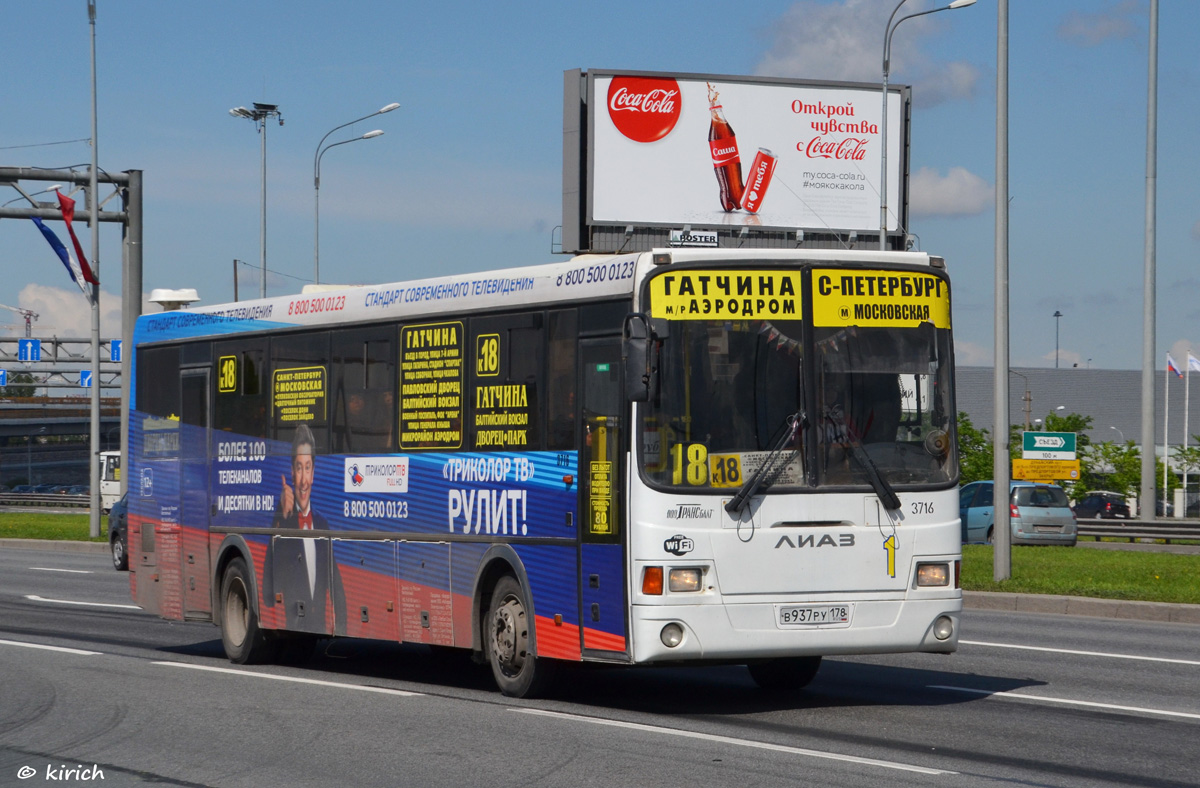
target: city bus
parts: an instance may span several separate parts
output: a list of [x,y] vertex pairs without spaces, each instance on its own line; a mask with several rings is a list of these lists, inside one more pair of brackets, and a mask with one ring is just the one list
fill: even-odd
[[120,484],[120,451],[102,451],[100,455],[101,475],[100,491],[102,512],[107,513],[121,497]]
[[278,297],[141,316],[136,324],[130,421],[129,542],[131,594],[140,606],[165,618],[215,622],[229,660],[239,664],[304,658],[323,637],[367,638],[466,650],[488,664],[502,693],[523,698],[544,691],[563,665],[744,664],[763,688],[792,690],[810,683],[824,656],[956,650],[961,599],[950,287],[943,259],[922,253],[850,250],[669,248],[624,255],[585,255],[560,263]]

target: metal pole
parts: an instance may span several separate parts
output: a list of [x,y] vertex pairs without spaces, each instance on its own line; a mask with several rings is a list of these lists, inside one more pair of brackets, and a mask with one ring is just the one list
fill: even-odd
[[238,268],[237,270],[238,261],[235,257],[233,260],[233,276],[234,298],[235,303],[239,300],[238,293]]
[[126,493],[129,483],[129,407],[133,385],[131,376],[134,347],[134,330],[137,318],[141,313],[141,298],[143,279],[143,210],[142,170],[129,170],[128,186],[125,190],[125,209],[128,219],[124,229],[124,265],[122,285],[122,330],[123,348],[121,358],[122,377],[121,392],[121,469],[121,492]]
[[319,284],[319,172],[314,178],[315,205],[314,210],[314,284]]
[[1059,334],[1060,318],[1064,315],[1057,309],[1053,316],[1056,321],[1056,343],[1055,364],[1055,368],[1059,369]]
[[1155,248],[1156,242],[1156,180],[1158,14],[1158,0],[1151,0],[1149,28],[1148,98],[1146,153],[1144,296],[1143,305],[1143,358],[1141,404],[1142,455],[1141,468],[1140,514],[1142,520],[1154,520],[1155,508],[1144,504],[1154,500],[1155,468],[1154,440],[1153,361],[1155,356],[1156,272]]
[[[1169,383],[1170,371],[1164,366],[1164,453],[1163,488],[1162,497],[1164,518],[1167,514],[1169,451],[1169,432],[1168,428],[1169,414]],[[1185,501],[1186,499],[1186,485],[1185,487]],[[1185,469],[1185,480],[1186,478],[1186,467]]]
[[1008,505],[1010,482],[1008,384],[1009,350],[1008,203],[1008,0],[998,0],[997,50],[995,230],[994,423],[994,581],[999,582],[1011,577],[1010,509]]
[[267,187],[266,172],[266,139],[267,117],[261,117],[259,121],[259,129],[261,136],[261,196],[260,221],[260,298],[266,298],[266,214],[267,206],[266,191]]
[[[91,363],[90,368],[92,383],[90,395],[90,465],[89,516],[89,534],[92,539],[100,536],[101,505],[100,486],[101,481],[100,460],[100,284],[93,284],[91,290]],[[96,0],[88,0],[88,11],[91,36],[91,159],[89,196],[92,269],[98,283],[100,274],[99,251],[99,231],[98,159],[96,49]]]

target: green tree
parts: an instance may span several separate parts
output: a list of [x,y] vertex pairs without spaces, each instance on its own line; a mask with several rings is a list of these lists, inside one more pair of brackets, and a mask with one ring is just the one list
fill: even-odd
[[1086,432],[1094,427],[1094,417],[1073,413],[1060,415],[1053,413],[1049,413],[1044,420],[1044,427],[1047,432],[1072,432],[1077,434],[1077,447],[1089,446],[1090,440]]
[[9,384],[0,388],[0,397],[7,398],[26,398],[33,397],[35,392],[35,386],[25,384],[32,384],[36,382],[32,374],[19,372],[9,376]]
[[994,449],[987,429],[975,427],[966,412],[959,412],[957,425],[960,472],[960,483],[965,484],[975,481],[991,479],[993,475]]

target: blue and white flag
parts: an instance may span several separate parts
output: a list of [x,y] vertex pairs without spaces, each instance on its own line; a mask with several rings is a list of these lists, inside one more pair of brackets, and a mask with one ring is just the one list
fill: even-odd
[[1189,352],[1188,353],[1188,367],[1189,371],[1200,371],[1200,359],[1198,359]]
[[83,293],[88,295],[83,273],[78,263],[66,248],[54,232],[49,228],[37,217],[31,217],[33,221],[57,255],[73,280],[80,288]]

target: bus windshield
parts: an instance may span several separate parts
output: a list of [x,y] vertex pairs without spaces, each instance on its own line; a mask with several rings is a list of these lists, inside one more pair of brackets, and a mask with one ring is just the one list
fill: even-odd
[[[731,307],[732,301],[703,296],[705,286],[712,290],[724,272],[683,272],[650,287],[651,315],[660,319],[655,358],[658,370],[658,390],[642,410],[641,461],[644,476],[658,486],[691,490],[737,488],[766,464],[762,486],[780,489],[822,486],[873,486],[871,464],[888,486],[945,485],[955,479],[957,464],[952,437],[951,348],[948,321],[910,305],[898,321],[882,311],[856,313],[844,305],[822,309],[817,297],[813,318],[805,321],[799,310],[801,270],[744,284],[755,300],[737,299],[737,314],[700,319]],[[782,288],[796,295],[796,308],[772,310],[771,298]],[[687,303],[679,293],[690,277],[699,296]],[[930,290],[929,298],[943,302],[948,316],[948,292]],[[733,289],[740,274],[729,271],[728,278]]]

